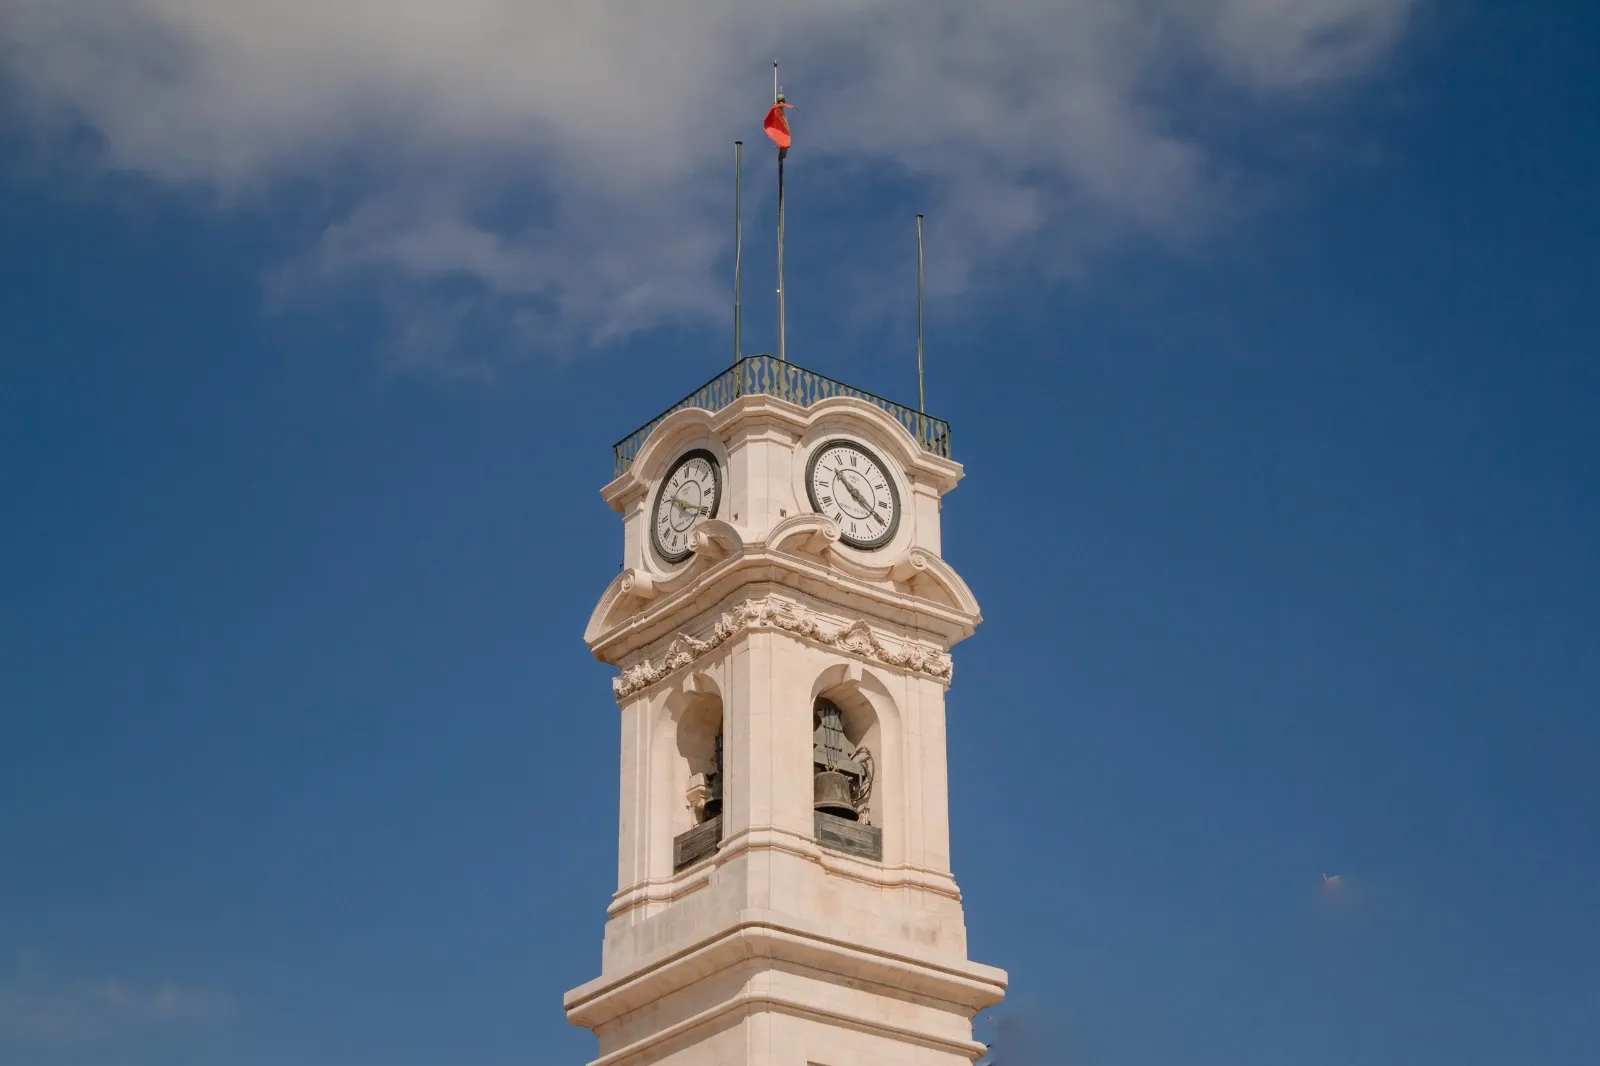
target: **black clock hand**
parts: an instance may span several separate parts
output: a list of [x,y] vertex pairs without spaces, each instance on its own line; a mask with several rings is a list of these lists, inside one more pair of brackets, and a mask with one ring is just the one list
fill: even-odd
[[844,478],[843,481],[849,494],[867,511],[869,516],[875,513],[871,504],[861,495],[848,478]]

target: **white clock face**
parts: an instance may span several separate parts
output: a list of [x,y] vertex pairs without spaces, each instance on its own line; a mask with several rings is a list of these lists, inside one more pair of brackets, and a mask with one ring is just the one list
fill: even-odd
[[813,509],[838,523],[843,542],[858,548],[873,549],[889,543],[898,528],[900,503],[897,489],[884,463],[861,445],[845,440],[832,440],[821,445],[812,455],[807,468],[807,490]]
[[652,538],[657,552],[666,562],[679,562],[690,555],[690,534],[695,526],[706,519],[715,517],[720,501],[720,476],[715,456],[707,450],[697,449],[682,455],[672,466],[658,491],[652,521]]

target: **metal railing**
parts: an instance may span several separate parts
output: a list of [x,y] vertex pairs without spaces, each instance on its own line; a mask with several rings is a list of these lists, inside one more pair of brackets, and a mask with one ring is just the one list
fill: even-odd
[[770,395],[804,407],[832,397],[843,396],[864,400],[882,409],[902,425],[925,451],[946,458],[950,457],[950,425],[943,420],[768,355],[750,355],[742,359],[614,445],[615,477],[625,472],[652,431],[669,415],[689,407],[717,411],[744,395]]

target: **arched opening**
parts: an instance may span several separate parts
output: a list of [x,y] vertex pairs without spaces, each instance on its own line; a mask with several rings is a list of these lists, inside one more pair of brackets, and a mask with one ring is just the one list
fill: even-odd
[[881,736],[872,707],[855,692],[841,691],[815,697],[813,704],[812,782],[815,837],[825,847],[875,861],[882,861],[882,827],[873,824],[872,804],[878,776],[878,761],[872,746]]
[[715,852],[721,840],[721,815],[724,801],[723,712],[721,700],[713,694],[699,693],[690,698],[676,717],[674,771],[668,780],[683,799],[672,820],[673,842],[673,868],[676,872]]
[[852,741],[847,735],[843,711],[835,702],[825,697],[818,697],[813,704],[813,780],[814,808],[850,821],[861,821],[869,809],[873,772],[873,757],[869,748]]
[[694,824],[698,825],[720,814],[722,806],[723,768],[722,704],[714,697],[705,697],[697,700],[686,709],[679,722],[677,733],[677,748],[687,772],[685,800]]

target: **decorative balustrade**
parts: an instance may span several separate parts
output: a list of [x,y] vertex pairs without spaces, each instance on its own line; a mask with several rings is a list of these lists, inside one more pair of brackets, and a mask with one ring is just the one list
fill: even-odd
[[950,458],[950,425],[943,420],[768,355],[750,355],[742,359],[614,445],[615,477],[626,471],[651,432],[668,416],[687,407],[718,411],[744,395],[769,395],[805,407],[831,397],[844,396],[865,400],[888,413],[910,433],[924,450],[944,458]]

